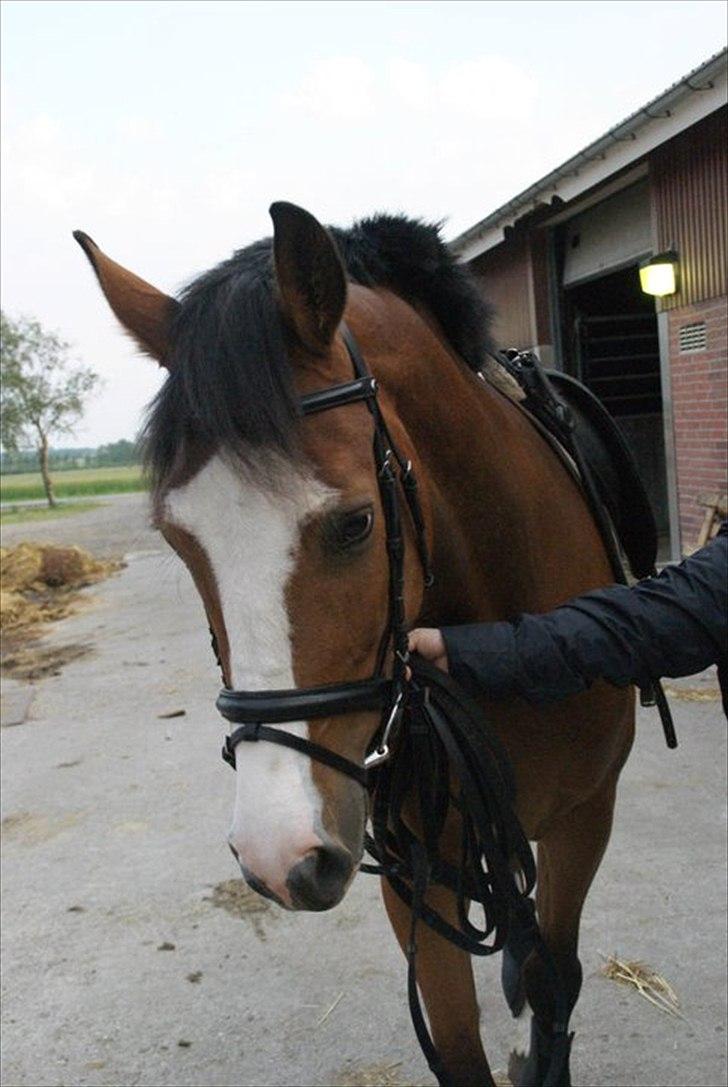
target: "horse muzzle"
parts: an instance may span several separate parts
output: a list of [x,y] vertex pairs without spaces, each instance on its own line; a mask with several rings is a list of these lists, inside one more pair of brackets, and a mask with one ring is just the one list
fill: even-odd
[[231,851],[238,861],[241,872],[248,886],[258,894],[289,910],[324,911],[334,907],[341,901],[355,873],[356,865],[349,850],[333,842],[327,842],[311,849],[289,869],[282,887],[272,887],[242,862],[234,846],[230,844]]

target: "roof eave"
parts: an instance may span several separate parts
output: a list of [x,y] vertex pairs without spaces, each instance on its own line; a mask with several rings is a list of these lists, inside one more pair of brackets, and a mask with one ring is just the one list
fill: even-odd
[[608,177],[630,165],[725,103],[728,86],[728,50],[724,49],[562,164],[451,241],[450,247],[463,261],[471,260],[502,242],[505,228],[539,203],[548,203],[557,196],[560,205],[574,199]]

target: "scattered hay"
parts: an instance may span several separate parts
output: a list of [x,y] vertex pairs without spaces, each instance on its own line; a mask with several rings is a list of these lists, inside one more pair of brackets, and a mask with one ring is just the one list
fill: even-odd
[[663,688],[666,694],[678,700],[697,702],[706,702],[719,701],[721,697],[720,690],[716,687],[679,687],[667,684],[663,684]]
[[338,1074],[335,1080],[335,1087],[412,1087],[399,1077],[399,1069],[402,1062],[398,1061],[387,1064],[373,1064],[356,1068],[350,1068]]
[[45,843],[65,831],[76,826],[85,817],[83,812],[72,812],[57,816],[49,813],[35,813],[23,811],[4,817],[0,824],[0,835],[4,845],[13,842],[27,846],[34,846]]
[[[401,1061],[384,1064],[372,1064],[354,1068],[348,1067],[340,1071],[334,1079],[334,1087],[415,1087],[410,1082],[400,1078]],[[505,1073],[496,1070],[493,1074],[496,1087],[512,1087],[511,1081]]]
[[318,1028],[323,1025],[338,1006],[344,996],[344,992],[340,992],[332,1003],[315,1024],[315,1028]]
[[0,548],[0,578],[2,585],[0,596],[0,625],[4,632],[26,631],[39,623],[61,618],[69,613],[80,589],[104,579],[120,568],[121,564],[97,560],[92,555],[78,547],[60,547],[30,543],[22,543],[10,549]]
[[4,675],[17,679],[28,681],[35,681],[43,677],[59,675],[62,667],[72,661],[82,658],[93,651],[90,644],[75,643],[57,647],[44,647],[18,648],[7,640],[3,645],[2,667]]
[[644,962],[636,960],[623,961],[614,956],[605,956],[600,952],[605,961],[601,969],[601,974],[611,980],[634,987],[638,993],[660,1010],[671,1016],[682,1018],[678,996],[669,983]]

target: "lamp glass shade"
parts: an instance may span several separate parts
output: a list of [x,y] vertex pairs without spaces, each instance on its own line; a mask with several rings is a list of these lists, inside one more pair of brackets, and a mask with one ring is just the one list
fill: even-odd
[[641,288],[644,293],[659,297],[667,296],[676,293],[676,259],[668,254],[661,257],[653,258],[642,265],[639,270]]

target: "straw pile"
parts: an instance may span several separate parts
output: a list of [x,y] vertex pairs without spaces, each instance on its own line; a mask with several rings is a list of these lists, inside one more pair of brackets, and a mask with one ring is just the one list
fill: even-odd
[[17,632],[28,629],[39,623],[61,618],[69,613],[79,590],[106,577],[119,568],[119,563],[97,561],[92,555],[78,547],[60,547],[30,543],[22,543],[10,549],[0,548],[0,626],[4,632]]

